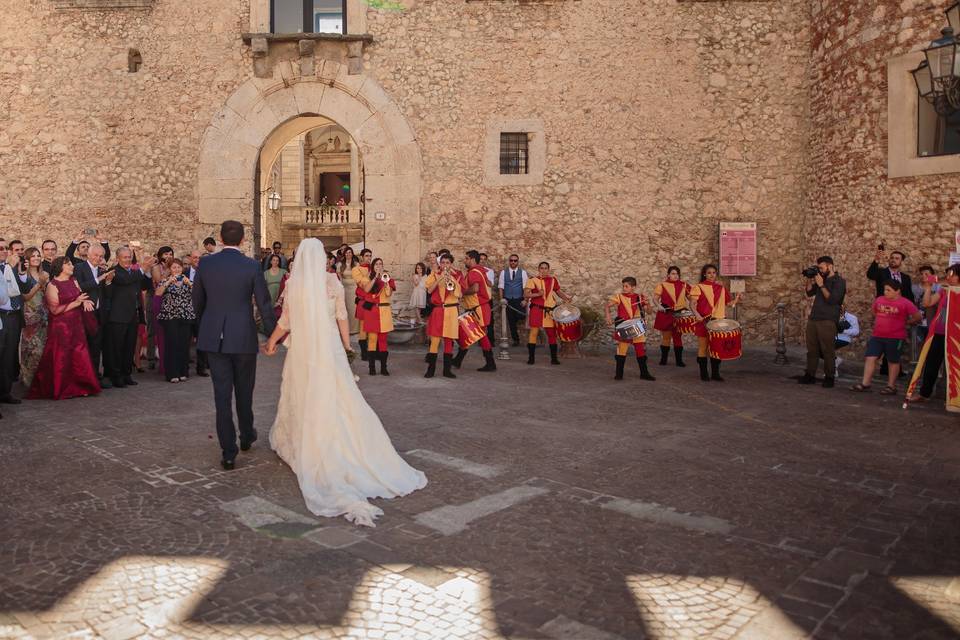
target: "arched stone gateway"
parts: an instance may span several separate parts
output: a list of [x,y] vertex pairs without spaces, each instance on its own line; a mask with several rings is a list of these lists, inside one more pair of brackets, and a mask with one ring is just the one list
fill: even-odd
[[199,217],[201,223],[216,224],[225,219],[236,219],[252,225],[254,221],[254,194],[258,157],[265,142],[276,129],[292,119],[304,116],[322,116],[339,123],[352,137],[362,154],[365,176],[366,240],[387,263],[406,270],[419,259],[421,179],[421,157],[413,132],[400,110],[374,79],[363,75],[348,75],[346,66],[326,60],[317,76],[264,79],[252,78],[238,88],[214,117],[203,135],[199,168]]

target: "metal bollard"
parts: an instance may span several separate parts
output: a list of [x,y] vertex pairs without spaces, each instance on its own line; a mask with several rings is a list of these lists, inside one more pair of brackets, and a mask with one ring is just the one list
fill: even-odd
[[500,300],[501,314],[501,337],[499,345],[499,351],[497,357],[498,360],[509,360],[511,359],[509,351],[509,329],[507,317],[507,302],[504,298]]
[[776,354],[774,361],[775,364],[785,365],[790,362],[786,354],[785,327],[785,314],[786,304],[781,302],[776,305],[777,319],[777,331]]

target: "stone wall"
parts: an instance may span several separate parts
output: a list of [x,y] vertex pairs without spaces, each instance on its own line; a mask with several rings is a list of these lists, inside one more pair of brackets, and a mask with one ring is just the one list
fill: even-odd
[[[920,228],[892,227],[885,236],[891,245],[902,241],[909,252],[949,232],[942,222],[957,196],[942,196],[950,181],[942,177],[884,180],[883,48],[906,49],[936,33],[934,11],[915,3],[822,2],[811,16],[809,0],[728,3],[663,0],[584,0],[564,2],[405,0],[406,11],[368,9],[365,22],[375,41],[364,52],[364,73],[381,85],[413,129],[422,161],[421,248],[485,249],[498,267],[509,252],[519,252],[528,266],[546,258],[581,301],[597,306],[625,274],[635,275],[649,293],[669,264],[679,264],[691,281],[701,263],[717,260],[717,224],[724,220],[757,221],[760,229],[760,276],[749,281],[744,313],[749,321],[782,300],[798,300],[798,267],[824,249],[861,271],[882,220],[920,216]],[[4,233],[32,243],[48,235],[64,242],[86,225],[102,229],[115,241],[138,239],[150,247],[169,242],[186,251],[216,227],[198,222],[198,164],[202,135],[233,92],[253,75],[252,54],[239,35],[250,28],[249,0],[156,1],[150,9],[57,11],[49,1],[0,0],[0,122],[0,209]],[[483,179],[488,125],[495,118],[542,122],[546,153],[543,183],[526,186],[491,186]],[[143,54],[143,69],[127,73],[127,53],[133,47]],[[854,44],[845,34],[875,27],[877,37]],[[860,67],[843,67],[843,57],[863,58]],[[760,333],[770,335],[775,324],[766,320]],[[835,16],[850,16],[845,33]]]
[[811,115],[813,123],[810,152],[814,168],[810,191],[810,212],[805,230],[807,256],[811,259],[822,253],[831,253],[848,279],[848,305],[870,325],[869,304],[876,292],[864,274],[881,239],[888,249],[901,249],[909,255],[904,269],[913,274],[919,266],[927,262],[942,270],[952,249],[954,229],[960,228],[960,175],[955,173],[890,179],[887,173],[888,130],[887,113],[887,60],[924,46],[938,36],[946,21],[942,11],[951,3],[945,0],[818,0],[813,3],[813,63],[811,71]]
[[[187,2],[156,1],[151,9],[57,10],[49,0],[0,0],[0,169],[0,217],[5,237],[18,236],[29,245],[49,236],[63,243],[87,226],[97,228],[113,241],[141,240],[147,249],[170,243],[183,252],[198,247],[201,239],[213,232],[217,226],[197,224],[197,172],[199,140],[212,117],[235,87],[249,76],[251,66],[239,36],[248,24],[246,1],[194,0]],[[129,73],[127,57],[131,47],[140,51],[144,65],[138,73]]]
[[[760,276],[748,282],[747,318],[769,308],[785,295],[793,296],[801,244],[800,224],[805,212],[807,121],[808,8],[805,0],[754,3],[628,2],[609,0],[542,3],[419,1],[406,11],[369,11],[368,26],[376,41],[365,54],[365,67],[400,105],[415,129],[424,161],[424,195],[421,217],[424,248],[448,247],[458,253],[471,247],[489,252],[498,267],[513,250],[533,269],[538,260],[548,259],[568,288],[593,306],[618,287],[622,275],[635,275],[649,293],[670,264],[679,264],[689,280],[704,262],[717,260],[717,224],[723,220],[757,221],[760,225]],[[515,187],[484,187],[483,162],[486,125],[491,118],[542,120],[548,147],[543,185]]]

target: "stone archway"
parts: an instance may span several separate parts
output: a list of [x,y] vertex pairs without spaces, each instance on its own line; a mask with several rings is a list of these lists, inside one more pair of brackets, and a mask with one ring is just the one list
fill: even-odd
[[335,121],[353,137],[363,157],[365,176],[366,241],[386,262],[407,271],[420,259],[421,156],[413,131],[398,107],[373,78],[362,75],[348,75],[346,66],[326,60],[317,76],[264,79],[253,78],[242,84],[213,118],[202,138],[198,180],[200,223],[215,224],[230,218],[252,225],[257,160],[264,143],[275,129],[294,118],[320,115]]

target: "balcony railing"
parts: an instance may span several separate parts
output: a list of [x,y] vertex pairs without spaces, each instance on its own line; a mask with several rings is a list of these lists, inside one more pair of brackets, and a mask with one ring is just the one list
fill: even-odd
[[348,205],[346,206],[313,206],[295,207],[283,206],[282,211],[282,219],[284,223],[289,224],[312,226],[362,226],[364,218],[364,213],[362,205]]

